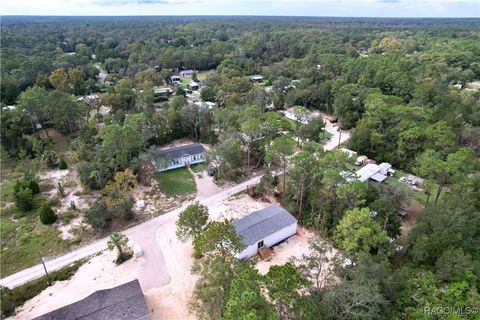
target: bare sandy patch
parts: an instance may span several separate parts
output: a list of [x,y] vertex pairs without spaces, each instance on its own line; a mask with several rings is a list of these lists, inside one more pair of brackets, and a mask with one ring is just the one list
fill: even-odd
[[240,194],[240,195],[231,197],[228,199],[223,201],[219,204],[213,207],[209,207],[209,215],[211,220],[216,220],[233,219],[231,220],[239,219],[251,213],[265,208],[273,204],[272,202],[267,202],[260,200],[255,199],[246,194]]
[[288,262],[292,258],[299,258],[303,255],[308,255],[311,251],[309,246],[309,242],[313,239],[315,233],[303,227],[298,226],[296,234],[283,242],[271,248],[272,252],[271,258],[269,261],[265,261],[261,260],[257,262],[255,266],[259,273],[263,275],[267,273],[270,267],[274,265],[282,265]]
[[73,277],[69,280],[55,283],[27,302],[17,310],[17,314],[11,319],[31,319],[62,307],[80,300],[86,297],[96,291],[111,288],[133,280],[138,277],[138,271],[143,262],[143,258],[131,259],[118,266],[113,261],[116,256],[116,252],[112,251],[105,251],[105,252],[91,259],[86,263],[80,267]]
[[167,319],[171,320],[182,319],[195,319],[195,317],[189,313],[188,305],[193,293],[194,287],[198,277],[190,272],[193,264],[193,247],[191,241],[184,243],[177,239],[175,233],[176,229],[175,222],[170,222],[160,227],[156,233],[156,239],[165,257],[165,261],[171,281],[167,285],[160,287],[151,289],[145,293],[146,301],[151,313],[151,319]]
[[208,175],[207,171],[202,171],[197,173],[191,172],[194,177],[196,185],[197,192],[196,199],[200,200],[212,196],[221,192],[224,188],[220,187],[214,182],[214,178]]

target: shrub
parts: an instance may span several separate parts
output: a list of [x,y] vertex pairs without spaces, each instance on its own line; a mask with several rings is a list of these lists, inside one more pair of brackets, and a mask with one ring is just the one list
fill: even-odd
[[58,168],[62,170],[67,169],[68,167],[67,163],[66,162],[62,157],[59,162]]
[[31,190],[29,189],[22,189],[15,193],[15,202],[18,209],[24,212],[32,210],[34,206],[33,201],[33,195]]
[[107,228],[107,222],[110,218],[110,213],[107,209],[106,205],[101,198],[90,205],[85,214],[85,218],[87,222],[91,225],[93,229],[97,230],[101,230]]
[[54,223],[57,219],[57,216],[52,208],[46,203],[44,203],[41,207],[39,212],[40,220],[45,225]]

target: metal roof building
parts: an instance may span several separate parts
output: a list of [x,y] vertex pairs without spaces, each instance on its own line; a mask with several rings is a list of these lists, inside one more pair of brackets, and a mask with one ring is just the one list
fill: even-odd
[[241,259],[245,259],[255,255],[260,247],[270,247],[282,241],[296,233],[297,221],[288,211],[277,205],[272,205],[264,209],[254,212],[247,216],[233,222],[236,232],[241,238],[246,247],[238,256]]

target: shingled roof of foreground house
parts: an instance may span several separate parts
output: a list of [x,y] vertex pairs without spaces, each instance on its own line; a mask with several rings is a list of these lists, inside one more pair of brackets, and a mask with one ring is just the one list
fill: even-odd
[[95,292],[83,299],[79,301],[53,311],[36,318],[38,320],[107,320],[113,319],[118,320],[145,320],[149,319],[149,311],[142,291],[138,280],[134,280],[124,284],[110,289],[100,290]]

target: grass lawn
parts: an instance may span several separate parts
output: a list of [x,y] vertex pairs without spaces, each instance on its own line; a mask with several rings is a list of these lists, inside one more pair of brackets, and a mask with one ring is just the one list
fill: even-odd
[[185,168],[180,168],[157,173],[155,176],[159,184],[160,190],[167,195],[171,196],[182,195],[196,192],[196,186],[194,178],[190,172]]
[[15,219],[9,213],[10,209],[2,209],[0,216],[1,248],[1,276],[2,278],[21,270],[39,263],[38,252],[45,256],[51,256],[64,251],[71,245],[71,242],[63,240],[59,237],[59,231],[54,227],[41,224],[38,214],[38,209],[35,209],[25,214],[25,216]]
[[197,173],[207,170],[207,166],[208,167],[206,163],[197,163],[199,164],[195,164],[191,165],[191,168],[193,172]]
[[332,136],[332,134],[325,130],[324,130],[321,135],[322,140],[325,141],[329,141]]
[[[41,196],[36,196],[34,202],[37,208],[25,213],[18,212],[14,204],[14,194],[13,190],[17,179],[21,179],[23,175],[24,165],[22,162],[12,158],[8,158],[6,153],[2,148],[1,165],[1,172],[2,182],[0,186],[0,251],[1,257],[0,261],[1,275],[2,278],[21,270],[39,263],[38,252],[45,256],[51,256],[56,255],[65,251],[72,245],[71,241],[62,240],[59,235],[59,231],[54,226],[46,226],[41,223],[39,219],[38,208],[43,200]],[[68,151],[71,140],[64,137],[59,138],[53,138],[52,148],[60,157],[64,157],[69,165],[75,161],[76,157],[74,153]],[[40,168],[45,169],[43,165],[39,166],[39,159],[26,159],[25,166],[34,168],[39,172]],[[45,183],[50,181],[46,181],[40,184],[41,189]]]

